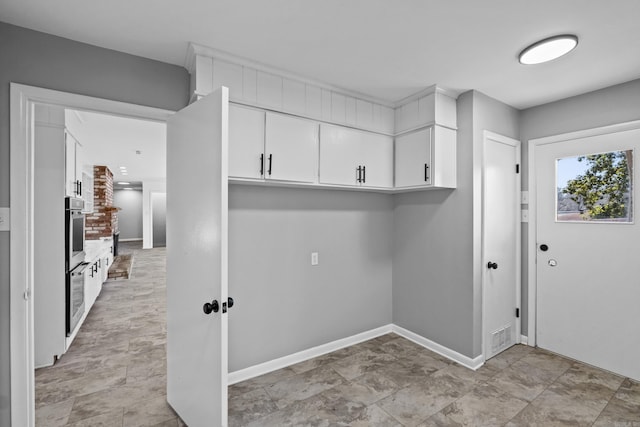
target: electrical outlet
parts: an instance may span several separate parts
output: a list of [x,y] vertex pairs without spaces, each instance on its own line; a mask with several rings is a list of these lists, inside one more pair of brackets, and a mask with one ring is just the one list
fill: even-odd
[[311,265],[313,266],[318,265],[319,261],[318,256],[318,252],[312,252],[311,255]]
[[6,207],[2,208],[0,208],[0,231],[9,231],[10,229],[10,208]]

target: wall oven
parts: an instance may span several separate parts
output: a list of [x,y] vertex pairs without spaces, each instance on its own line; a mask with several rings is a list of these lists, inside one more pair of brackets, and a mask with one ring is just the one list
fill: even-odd
[[66,332],[67,336],[71,335],[79,321],[84,313],[85,308],[84,299],[84,270],[86,266],[84,263],[85,253],[84,249],[85,233],[85,217],[82,211],[84,207],[84,200],[72,197],[65,198],[65,261],[66,283]]

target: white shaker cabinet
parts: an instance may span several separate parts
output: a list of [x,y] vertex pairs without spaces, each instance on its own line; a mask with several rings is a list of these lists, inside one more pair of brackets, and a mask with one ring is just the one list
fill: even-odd
[[231,104],[229,115],[229,176],[233,178],[308,183],[316,183],[318,170],[318,126],[317,122],[299,118]]
[[81,197],[82,193],[81,185],[82,179],[82,148],[79,142],[74,138],[72,134],[65,130],[65,165],[66,187],[66,196]]
[[266,116],[265,137],[264,178],[270,180],[311,183],[316,183],[318,174],[318,123],[308,120],[295,117],[267,112]]
[[262,179],[264,170],[265,111],[230,104],[229,109],[229,177],[235,178],[254,179]]
[[320,124],[320,183],[323,184],[378,188],[393,188],[393,139],[388,136],[344,127],[325,124]]
[[398,136],[395,141],[395,187],[399,189],[406,188],[426,187],[441,188],[456,188],[456,131],[436,125]]

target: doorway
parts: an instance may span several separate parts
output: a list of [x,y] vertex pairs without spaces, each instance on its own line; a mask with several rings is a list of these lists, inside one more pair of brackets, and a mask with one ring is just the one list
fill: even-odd
[[640,295],[637,279],[640,275],[639,256],[640,227],[635,219],[635,207],[638,194],[636,187],[640,174],[634,166],[634,157],[640,150],[640,122],[630,123],[531,141],[532,165],[530,182],[534,184],[535,223],[530,231],[530,268],[533,272],[536,309],[535,336],[539,347],[640,381],[640,341],[636,339],[637,329],[635,315]]
[[486,360],[520,342],[520,323],[519,319],[521,266],[520,261],[521,246],[520,213],[520,141],[485,131],[483,143],[482,196],[482,221],[483,305],[483,353]]
[[11,413],[12,425],[33,426],[35,420],[34,399],[34,379],[33,302],[32,293],[34,278],[33,217],[34,178],[33,161],[34,152],[33,117],[35,104],[49,104],[73,109],[97,111],[109,114],[162,122],[166,122],[172,111],[130,104],[11,83],[10,107],[11,131],[10,155],[11,173],[10,189],[12,214],[10,221],[11,240],[10,301]]

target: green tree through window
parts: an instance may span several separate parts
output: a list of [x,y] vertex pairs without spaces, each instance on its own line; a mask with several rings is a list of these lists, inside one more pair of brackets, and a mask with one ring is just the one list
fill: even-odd
[[632,150],[580,156],[576,159],[580,162],[587,162],[587,167],[585,172],[568,181],[566,186],[562,191],[581,207],[581,216],[586,220],[631,220],[631,199],[630,192],[631,188]]

